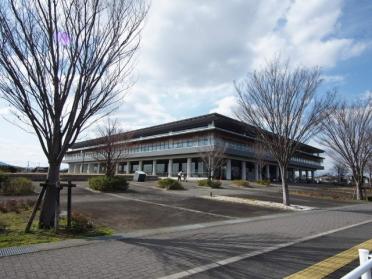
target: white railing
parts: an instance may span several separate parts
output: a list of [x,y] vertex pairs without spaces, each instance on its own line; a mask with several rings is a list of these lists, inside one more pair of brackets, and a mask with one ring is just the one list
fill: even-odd
[[369,251],[365,249],[359,249],[359,254],[360,266],[356,268],[341,278],[342,279],[360,279],[358,278],[365,279],[372,279],[371,273],[372,267],[372,257],[370,254],[369,256]]

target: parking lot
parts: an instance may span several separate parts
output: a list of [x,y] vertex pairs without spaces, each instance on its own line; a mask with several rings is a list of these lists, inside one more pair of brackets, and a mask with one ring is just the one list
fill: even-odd
[[[131,182],[129,191],[124,193],[97,193],[87,190],[87,182],[77,182],[78,187],[73,190],[73,209],[89,216],[97,222],[111,227],[120,232],[127,232],[135,230],[159,228],[217,221],[239,218],[245,218],[276,214],[294,212],[275,208],[265,207],[206,199],[202,196],[217,195],[244,197],[252,199],[281,202],[281,193],[277,187],[271,187],[264,189],[238,188],[224,184],[222,189],[212,189],[198,186],[194,183],[184,183],[185,191],[166,191],[156,188],[156,181],[142,183]],[[335,207],[350,204],[347,202],[332,201],[305,197],[292,196],[292,203],[320,208]],[[62,203],[64,204],[64,194],[62,194]]]

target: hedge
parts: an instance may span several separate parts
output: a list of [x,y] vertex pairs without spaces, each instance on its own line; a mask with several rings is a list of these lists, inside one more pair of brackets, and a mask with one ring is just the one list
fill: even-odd
[[233,184],[237,185],[238,186],[245,187],[249,187],[250,185],[248,181],[246,180],[233,180]]
[[96,177],[93,177],[89,179],[89,187],[94,190],[105,192],[114,192],[127,191],[129,187],[129,184],[125,177],[117,176],[110,177],[106,176],[100,176]]
[[0,175],[0,193],[4,195],[29,195],[34,193],[34,187],[31,180],[23,177],[11,178],[8,177],[4,175]]
[[201,180],[198,180],[198,185],[201,186],[209,187],[214,188],[221,188],[221,182],[217,180],[212,180],[205,179]]
[[169,178],[165,178],[158,181],[158,187],[163,188],[161,189],[172,190],[183,190],[184,188],[181,183],[173,179]]

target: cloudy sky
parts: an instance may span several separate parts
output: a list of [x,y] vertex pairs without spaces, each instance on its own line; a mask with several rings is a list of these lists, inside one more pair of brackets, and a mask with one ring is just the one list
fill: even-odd
[[[115,115],[126,130],[213,112],[218,112],[232,117],[235,105],[235,95],[233,83],[274,56],[289,58],[295,63],[312,66],[317,65],[322,67],[324,80],[321,91],[336,87],[343,98],[352,99],[372,92],[372,2],[368,0],[349,1],[335,0],[266,0],[262,1],[236,0],[153,0],[143,33],[142,45],[137,57],[136,69],[133,75],[136,84],[127,93],[123,103]],[[29,134],[0,118],[0,161],[21,165],[45,165],[46,161],[35,136]],[[86,139],[93,134],[88,131],[80,139]],[[0,114],[6,115],[6,110],[0,107]]]

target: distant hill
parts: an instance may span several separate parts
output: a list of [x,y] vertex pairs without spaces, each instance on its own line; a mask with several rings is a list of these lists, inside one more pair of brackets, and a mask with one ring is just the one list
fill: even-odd
[[0,160],[0,166],[3,167],[12,167],[12,165],[6,164],[8,163],[2,162]]
[[22,168],[17,166],[11,165],[4,162],[0,161],[0,170],[6,171],[9,172],[16,172],[22,170]]

